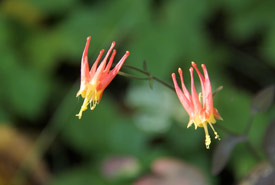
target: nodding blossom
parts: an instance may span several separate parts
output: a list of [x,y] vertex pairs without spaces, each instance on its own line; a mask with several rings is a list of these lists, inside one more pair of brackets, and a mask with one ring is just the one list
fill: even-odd
[[[206,67],[203,63],[202,66],[204,76],[199,70],[195,62],[192,62],[192,67],[189,68],[190,73],[191,77],[191,95],[188,91],[184,83],[181,67],[178,70],[181,82],[181,88],[179,87],[177,82],[175,73],[172,73],[172,78],[174,85],[176,93],[182,105],[188,114],[189,116],[189,122],[187,128],[194,124],[195,128],[199,127],[203,127],[205,132],[205,145],[208,150],[211,143],[211,139],[208,130],[208,124],[213,131],[215,135],[215,139],[220,139],[218,134],[215,130],[213,126],[216,122],[215,118],[222,120],[222,118],[218,112],[216,108],[214,108],[213,103],[212,90],[210,81]],[[195,69],[199,77],[201,84],[201,93],[197,94],[194,83],[193,72],[193,68]]]
[[[90,35],[87,39],[85,48],[82,56],[81,65],[81,81],[80,88],[76,96],[80,96],[81,95],[84,101],[79,113],[76,115],[81,119],[83,111],[87,110],[89,103],[92,111],[100,101],[104,90],[114,78],[117,74],[121,68],[125,61],[129,55],[129,51],[126,51],[126,53],[112,70],[110,70],[115,56],[116,54],[116,50],[114,50],[115,42],[112,42],[111,46],[106,55],[102,61],[98,67],[98,65],[101,58],[104,52],[104,49],[101,50],[96,60],[89,71],[88,54],[88,50],[91,38]],[[110,55],[110,59],[108,59]]]

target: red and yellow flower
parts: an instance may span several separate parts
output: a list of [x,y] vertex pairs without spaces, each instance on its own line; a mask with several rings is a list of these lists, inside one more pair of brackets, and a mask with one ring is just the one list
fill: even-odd
[[[87,110],[88,105],[90,104],[90,109],[93,110],[100,101],[104,90],[114,78],[117,74],[121,68],[125,61],[129,55],[129,51],[126,51],[125,55],[124,55],[114,68],[110,71],[114,58],[116,54],[116,50],[114,50],[115,42],[112,42],[111,46],[103,60],[98,67],[98,65],[100,60],[104,52],[104,49],[101,50],[96,60],[89,71],[88,54],[88,50],[91,38],[90,35],[87,39],[85,48],[82,56],[81,65],[81,81],[80,88],[76,96],[80,96],[81,95],[84,101],[79,113],[76,115],[81,119],[83,111]],[[107,61],[110,55],[110,58],[108,62]]]
[[[222,118],[218,112],[216,108],[214,108],[213,103],[212,90],[210,81],[206,67],[204,64],[201,65],[204,75],[199,71],[195,62],[192,62],[192,67],[189,69],[191,77],[191,95],[188,91],[184,83],[182,72],[181,68],[177,69],[180,77],[182,90],[178,85],[175,73],[172,73],[172,77],[176,93],[182,105],[188,114],[189,116],[189,122],[187,128],[194,124],[195,128],[199,127],[203,127],[205,132],[205,145],[208,150],[211,142],[211,139],[208,132],[208,128],[207,124],[209,124],[215,135],[215,139],[220,139],[218,134],[215,130],[213,126],[216,122],[215,118],[222,120]],[[194,83],[193,72],[194,67],[200,79],[202,93],[197,94]]]

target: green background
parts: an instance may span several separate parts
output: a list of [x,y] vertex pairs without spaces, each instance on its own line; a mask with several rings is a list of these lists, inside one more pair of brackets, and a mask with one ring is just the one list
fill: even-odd
[[[175,93],[155,82],[151,90],[147,82],[117,76],[104,93],[101,101],[94,111],[86,110],[81,121],[76,116],[84,100],[75,97],[80,84],[80,62],[87,35],[92,37],[89,53],[90,67],[102,48],[107,49],[113,40],[117,42],[115,63],[122,57],[127,49],[131,52],[125,64],[141,68],[145,59],[150,72],[155,76],[172,85],[171,73],[177,71],[178,67],[182,68],[187,87],[190,86],[189,68],[192,60],[200,66],[203,62],[207,67],[213,90],[222,85],[224,88],[214,98],[214,103],[224,120],[216,123],[236,133],[242,133],[249,118],[251,98],[261,89],[273,83],[275,78],[275,2],[271,0],[260,1],[254,0],[209,1],[201,0],[83,0],[3,0],[0,4],[0,123],[11,125],[35,141],[41,141],[41,159],[45,164],[51,177],[46,183],[55,185],[108,184],[133,184],[136,180],[149,173],[152,162],[160,157],[167,156],[184,161],[197,167],[210,184],[227,184],[234,183],[245,177],[258,162],[244,146],[240,145],[235,149],[224,171],[219,175],[211,175],[211,163],[213,150],[218,142],[212,134],[211,150],[205,150],[203,129],[186,128],[188,117],[178,100]],[[133,173],[124,172],[110,179],[101,173],[101,165],[105,159],[114,156],[130,156],[138,161],[138,168],[132,167]],[[264,132],[275,111],[274,107],[264,113],[256,115],[248,138],[260,153]],[[142,77],[141,75],[123,67],[122,71]],[[217,128],[221,136],[226,135]],[[199,81],[196,76],[196,83],[199,88]]]

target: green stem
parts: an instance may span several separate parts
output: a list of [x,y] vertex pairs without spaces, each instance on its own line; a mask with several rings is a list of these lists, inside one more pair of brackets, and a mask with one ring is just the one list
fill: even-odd
[[143,74],[148,76],[149,78],[144,79],[147,80],[154,80],[158,82],[171,90],[175,92],[175,91],[174,87],[167,83],[152,75],[150,75],[152,74],[141,69],[134,67],[135,66],[124,65],[123,67],[134,70],[138,72],[143,73]]
[[137,80],[149,80],[152,78],[145,78],[137,77],[133,75],[123,72],[119,71],[118,74],[118,75],[123,76],[129,78],[131,78]]
[[134,70],[142,73],[148,76],[150,75],[150,73],[136,67],[127,65],[123,65],[123,68],[126,68]]
[[154,76],[152,76],[152,79],[156,81],[165,86],[174,92],[175,92],[175,91],[174,87],[165,82]]

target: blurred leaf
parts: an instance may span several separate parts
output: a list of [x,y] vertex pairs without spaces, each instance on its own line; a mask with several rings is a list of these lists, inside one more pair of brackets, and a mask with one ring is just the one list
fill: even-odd
[[[193,165],[195,160],[197,163],[196,159],[197,155],[203,155],[203,157],[206,157],[206,153],[201,151],[205,151],[205,148],[203,140],[203,132],[198,132],[200,131],[193,129],[195,128],[186,129],[186,125],[188,122],[187,118],[182,120],[182,121],[186,120],[186,122],[181,125],[177,124],[173,124],[165,136],[166,141],[167,139],[167,143],[165,146],[168,150],[179,155],[182,155],[193,162]],[[196,153],[196,155],[193,154]]]
[[[170,128],[171,122],[171,117],[175,114],[179,114],[184,112],[184,111],[177,99],[177,97],[168,89],[156,83],[155,88],[150,90],[147,85],[137,86],[137,85],[130,88],[128,94],[127,99],[127,103],[131,106],[138,108],[133,117],[134,123],[141,129],[150,133],[161,133],[165,132]],[[181,114],[176,116],[182,116]]]
[[35,5],[36,7],[40,9],[40,11],[44,13],[45,14],[50,14],[55,13],[55,14],[59,13],[59,14],[63,12],[64,11],[68,11],[68,9],[72,7],[76,1],[77,0],[58,0],[60,1],[50,0],[45,1],[43,0],[24,0],[31,4]]
[[38,72],[30,68],[23,67],[20,63],[20,59],[15,56],[9,52],[5,52],[2,56],[3,61],[0,66],[0,73],[2,77],[2,82],[1,80],[0,84],[4,90],[5,89],[2,93],[3,94],[2,99],[6,104],[6,106],[12,110],[14,110],[22,116],[26,117],[29,119],[35,119],[41,112],[49,94],[50,89],[50,85],[48,80],[42,75]]
[[10,47],[9,43],[12,38],[12,28],[10,28],[8,20],[4,18],[0,12],[0,48],[3,53],[4,50],[2,49],[6,49]]
[[262,90],[258,93],[256,95],[252,100],[251,104],[251,108],[252,114],[256,114],[257,113],[266,111],[272,104],[274,99],[275,90],[275,86],[273,85],[270,86]]
[[[54,30],[55,31],[43,32],[39,32],[32,34],[32,35],[24,44],[26,51],[29,55],[29,57],[28,61],[34,68],[38,70],[42,73],[49,76],[54,72],[54,68],[59,65],[60,59],[68,59],[73,57],[72,53],[67,52],[69,46],[70,46],[67,40],[65,39],[67,39],[62,32]],[[69,43],[72,44],[74,43]],[[78,61],[80,60],[75,60]]]
[[248,150],[247,146],[244,144],[240,144],[235,146],[234,152],[232,152],[230,162],[230,168],[232,165],[232,172],[236,178],[236,179],[240,179],[245,177],[251,170],[254,167],[259,163],[258,159],[257,159],[252,155],[250,150]]
[[17,111],[19,111],[20,114],[33,119],[40,114],[42,109],[43,109],[43,105],[45,105],[47,99],[46,98],[48,97],[49,87],[46,80],[38,74],[32,71],[20,71],[22,72],[16,74],[21,76],[20,77],[16,79],[13,78],[13,80],[10,85],[10,88],[6,89],[12,104]]
[[222,170],[226,165],[234,148],[236,145],[237,144],[245,141],[247,139],[243,136],[228,136],[228,137],[221,140],[218,144],[214,150],[214,152],[212,158],[212,173],[216,175],[222,171]]
[[[64,131],[63,134],[64,138],[71,146],[79,151],[84,154],[97,152],[97,154],[113,154],[111,153],[135,154],[137,155],[143,153],[145,149],[145,142],[147,138],[146,135],[139,130],[132,124],[130,120],[126,118],[122,112],[119,112],[118,105],[114,103],[114,101],[108,97],[108,93],[104,93],[101,101],[99,105],[97,105],[96,109],[92,111],[89,109],[83,113],[83,117],[80,121],[75,115],[79,110],[81,106],[83,99],[79,98],[79,101],[73,96],[71,100],[71,107],[73,104],[73,111],[75,112],[70,111],[70,115],[68,120],[66,120]],[[67,117],[68,112],[64,111],[64,115],[61,117]]]
[[275,172],[274,168],[267,163],[263,163],[261,164],[260,164],[250,172],[248,176],[239,183],[239,185],[274,185],[275,183]]
[[186,65],[186,62],[193,60],[198,61],[202,61],[205,63],[216,61],[216,58],[210,50],[209,43],[208,37],[205,37],[202,27],[205,18],[210,12],[211,8],[211,4],[200,0],[195,2],[191,1],[163,1],[164,6],[158,13],[151,15],[151,17],[155,16],[156,19],[152,18],[146,19],[141,26],[137,27],[135,36],[130,44],[130,50],[133,50],[132,57],[139,63],[145,59],[148,63],[148,67],[154,76],[163,77],[170,79],[170,73],[177,64]]
[[67,171],[60,174],[58,174],[52,179],[51,183],[47,184],[54,185],[129,185],[129,179],[125,180],[120,179],[116,180],[112,179],[113,180],[106,179],[99,173],[97,165],[93,164],[90,166],[86,164],[84,166],[73,168],[68,169]]
[[[270,120],[271,120],[275,117],[273,116],[275,112],[271,109],[271,111],[267,113],[263,114],[260,114],[256,116],[254,116],[253,121],[253,123],[250,128],[248,135],[249,140],[251,143],[256,149],[257,150],[262,151],[263,147],[262,148],[263,140],[264,136],[265,138],[265,133],[268,126],[269,126]],[[264,155],[261,156],[264,157]]]
[[235,133],[240,134],[241,134],[242,130],[244,130],[246,125],[247,119],[250,114],[249,106],[250,100],[248,96],[245,92],[235,89],[232,85],[228,83],[224,89],[223,87],[222,93],[219,93],[215,95],[214,100],[214,105],[218,110],[224,121],[221,122],[222,125],[230,130]]
[[[115,1],[108,1],[108,3],[99,3],[94,6],[89,7],[87,6],[79,6],[73,7],[73,11],[68,15],[67,19],[60,24],[56,29],[67,39],[63,42],[66,46],[66,51],[70,54],[81,57],[84,48],[85,40],[87,36],[91,35],[92,39],[92,51],[90,56],[95,56],[93,60],[94,60],[98,54],[100,49],[109,47],[110,43],[114,40],[118,43],[116,47],[120,47],[120,40],[125,39],[125,37],[130,30],[136,23],[140,21],[141,15],[146,14],[147,9],[143,7],[146,5],[143,0],[135,0],[131,1],[123,0],[117,0]],[[79,63],[79,59],[75,62]],[[130,52],[132,57],[132,51]],[[81,31],[78,29],[81,28]]]
[[273,120],[267,128],[265,132],[263,140],[263,144],[264,152],[270,162],[275,166],[275,138],[274,140],[275,132],[275,120]]
[[62,174],[58,175],[54,178],[52,180],[51,185],[85,185],[89,184],[94,185],[106,185],[106,184],[103,179],[99,177],[99,176],[96,172],[91,169],[87,167],[81,167],[83,168],[72,169]]
[[244,40],[249,38],[253,36],[263,29],[268,28],[274,24],[273,18],[274,16],[274,10],[273,8],[275,4],[274,0],[267,0],[263,3],[256,0],[245,0],[241,2],[239,1],[233,0],[231,1],[224,1],[225,7],[229,13],[229,20],[228,33],[235,39]]
[[268,60],[264,60],[270,64],[268,65],[275,67],[275,51],[275,24],[272,28],[267,31],[267,35],[265,37],[263,41],[263,46],[259,48],[261,52],[265,57]]

